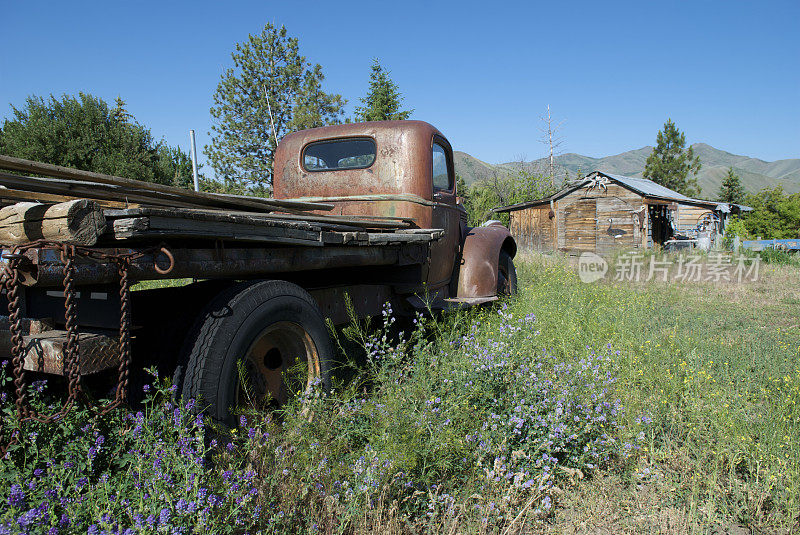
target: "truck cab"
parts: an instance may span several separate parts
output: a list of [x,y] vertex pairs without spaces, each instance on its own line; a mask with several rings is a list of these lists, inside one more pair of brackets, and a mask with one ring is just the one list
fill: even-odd
[[452,147],[444,135],[429,123],[421,121],[379,121],[328,126],[296,132],[285,136],[278,146],[274,160],[273,186],[275,198],[323,202],[334,205],[333,214],[410,219],[418,229],[437,228],[445,230],[444,237],[431,245],[430,260],[424,267],[423,281],[426,291],[450,300],[495,297],[499,288],[493,283],[501,276],[507,284],[511,278],[508,265],[516,250],[515,242],[506,228],[496,224],[475,228],[468,228],[466,211],[459,201],[456,186]]

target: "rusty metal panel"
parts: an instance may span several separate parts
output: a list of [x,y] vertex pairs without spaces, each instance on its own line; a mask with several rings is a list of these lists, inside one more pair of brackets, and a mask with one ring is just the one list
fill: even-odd
[[473,228],[469,230],[463,245],[461,264],[458,276],[457,298],[489,297],[497,294],[498,265],[500,252],[504,247],[509,250],[509,254],[513,257],[516,252],[516,245],[508,229],[498,224]]
[[[276,199],[309,198],[331,198],[368,195],[411,194],[427,201],[432,201],[433,190],[431,180],[432,158],[431,146],[434,135],[441,135],[437,129],[424,121],[382,121],[329,126],[292,133],[282,139],[276,152],[274,164],[273,190]],[[301,165],[302,150],[309,142],[338,139],[347,137],[369,137],[376,141],[377,157],[369,168],[310,172]],[[431,227],[431,208],[413,201],[384,199],[358,200],[331,201],[335,206],[333,213],[344,215],[370,215],[414,218],[419,227]]]
[[432,244],[430,262],[426,279],[428,287],[432,289],[448,284],[454,274],[454,270],[463,236],[460,220],[463,207],[455,204],[455,196],[446,192],[438,192],[436,195],[440,201],[432,211],[433,223],[439,228],[446,229],[444,237]]

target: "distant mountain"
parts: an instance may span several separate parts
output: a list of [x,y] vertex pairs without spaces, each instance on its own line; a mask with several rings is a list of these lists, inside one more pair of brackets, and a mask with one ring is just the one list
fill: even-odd
[[[754,193],[766,187],[772,188],[781,185],[787,193],[800,192],[800,159],[790,159],[768,162],[750,157],[732,154],[715,148],[703,143],[692,144],[695,154],[699,156],[702,166],[697,178],[702,189],[701,198],[715,199],[722,181],[730,166],[738,174],[746,191],[750,193]],[[573,153],[564,154],[557,157],[556,162],[558,166],[557,175],[574,178],[579,170],[584,174],[597,170],[609,173],[641,178],[646,160],[654,147],[646,146],[642,148],[607,157],[594,158]],[[465,153],[456,151],[454,155],[456,172],[462,176],[469,185],[491,177],[494,173],[507,174],[523,167],[527,170],[542,170],[546,168],[546,159],[537,160],[530,162],[510,162],[494,165],[479,160]]]
[[468,185],[485,180],[491,177],[493,173],[500,171],[499,166],[486,163],[464,152],[458,151],[454,151],[454,165],[457,174],[464,178]]

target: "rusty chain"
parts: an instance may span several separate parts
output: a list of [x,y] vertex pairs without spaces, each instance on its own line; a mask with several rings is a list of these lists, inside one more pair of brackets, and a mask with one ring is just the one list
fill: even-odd
[[126,402],[129,384],[129,371],[131,360],[130,335],[130,285],[128,275],[131,259],[127,257],[120,257],[116,259],[120,283],[120,316],[119,345],[120,363],[118,369],[118,380],[114,400],[95,411],[99,414],[104,415]]
[[[49,423],[63,417],[82,394],[80,379],[80,353],[76,295],[74,284],[75,269],[74,260],[78,256],[116,263],[120,284],[119,294],[120,301],[119,357],[118,379],[114,399],[104,406],[94,409],[95,414],[104,415],[127,402],[131,357],[130,330],[130,292],[129,269],[132,261],[150,254],[162,253],[169,259],[169,266],[165,269],[155,265],[156,270],[163,275],[169,273],[174,266],[174,258],[168,249],[163,245],[129,253],[109,253],[93,249],[44,240],[38,240],[24,245],[13,246],[3,257],[8,260],[0,274],[1,284],[6,290],[12,346],[12,369],[16,411],[20,424],[29,420],[41,423]],[[20,285],[20,264],[24,257],[24,252],[33,248],[59,250],[64,267],[65,326],[67,333],[64,367],[68,380],[68,396],[60,411],[47,415],[36,413],[28,403],[25,385],[24,346],[19,289]],[[8,448],[19,441],[20,429],[16,429],[6,447],[0,447],[0,458],[4,457]],[[0,421],[0,437],[4,427]]]

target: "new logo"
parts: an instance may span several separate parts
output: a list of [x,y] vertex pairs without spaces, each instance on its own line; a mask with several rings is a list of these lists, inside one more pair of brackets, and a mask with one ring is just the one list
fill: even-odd
[[595,253],[589,252],[583,252],[579,258],[579,276],[582,282],[587,283],[591,283],[601,279],[604,277],[608,270],[608,265],[605,259]]

